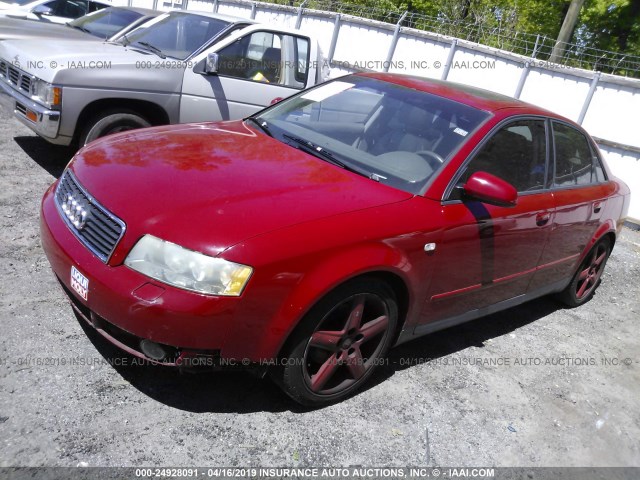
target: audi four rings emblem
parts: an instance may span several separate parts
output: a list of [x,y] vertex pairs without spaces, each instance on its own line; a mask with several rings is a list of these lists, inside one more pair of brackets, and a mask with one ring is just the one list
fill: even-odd
[[86,223],[88,215],[88,205],[82,200],[78,201],[72,194],[68,194],[66,199],[62,203],[61,207],[66,216],[77,230],[82,230]]

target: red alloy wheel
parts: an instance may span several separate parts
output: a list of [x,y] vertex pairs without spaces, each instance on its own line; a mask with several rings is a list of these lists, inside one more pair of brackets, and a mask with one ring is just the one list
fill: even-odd
[[304,317],[285,345],[280,357],[283,361],[278,368],[271,370],[272,377],[292,399],[302,404],[315,407],[328,404],[344,399],[356,391],[384,361],[384,357],[395,339],[399,318],[398,306],[395,292],[388,284],[375,277],[360,277],[337,287],[316,303]]
[[602,242],[589,254],[586,261],[582,265],[578,275],[575,294],[577,299],[580,300],[587,298],[593,291],[597,285],[600,278],[604,270],[604,265],[609,252],[606,244]]
[[598,286],[608,258],[611,251],[611,241],[607,236],[598,242],[584,259],[577,270],[571,282],[563,291],[559,293],[559,299],[570,307],[576,307],[581,305],[589,300]]
[[380,296],[370,293],[361,293],[345,299],[328,313],[321,321],[315,332],[311,335],[305,351],[304,360],[305,369],[304,374],[308,388],[317,395],[330,395],[346,390],[364,377],[372,367],[384,348],[389,331],[389,311],[385,302]]

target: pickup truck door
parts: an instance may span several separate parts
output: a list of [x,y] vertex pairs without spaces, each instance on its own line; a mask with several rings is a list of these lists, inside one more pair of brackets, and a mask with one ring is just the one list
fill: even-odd
[[[281,31],[261,25],[252,25],[236,32],[195,57],[185,71],[183,83],[180,112],[180,123],[204,121],[232,120],[245,117],[274,102],[287,97],[315,83],[317,65],[310,60],[316,58],[315,46],[309,38],[301,35]],[[214,74],[206,74],[204,70],[207,54],[216,52],[219,56],[218,71]]]

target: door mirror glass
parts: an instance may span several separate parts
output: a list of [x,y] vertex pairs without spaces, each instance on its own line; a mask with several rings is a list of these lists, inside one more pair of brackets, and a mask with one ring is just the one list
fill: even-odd
[[43,4],[36,6],[32,11],[35,15],[39,15],[37,16],[43,15],[47,16],[48,15],[52,15],[53,10],[52,9],[52,8]]
[[219,57],[218,53],[208,53],[205,64],[205,74],[217,74],[219,67]]

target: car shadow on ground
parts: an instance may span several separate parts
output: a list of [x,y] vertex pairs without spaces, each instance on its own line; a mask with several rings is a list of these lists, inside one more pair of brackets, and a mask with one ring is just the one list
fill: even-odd
[[66,165],[77,151],[77,147],[73,146],[69,147],[54,145],[39,137],[35,136],[18,136],[13,139],[19,147],[34,161],[45,170],[56,178],[60,177]]
[[[300,406],[291,400],[270,380],[243,371],[213,372],[195,372],[181,371],[175,368],[152,365],[143,365],[108,342],[82,320],[77,318],[83,329],[98,351],[126,381],[142,393],[159,402],[177,409],[198,413],[209,412],[231,413],[272,412],[290,411],[296,413],[304,413],[313,409]],[[388,361],[367,383],[357,395],[389,379],[397,372],[425,362],[439,359],[473,346],[481,348],[486,340],[502,336],[546,316],[564,307],[552,297],[544,297],[525,304],[420,338],[398,346],[389,352]],[[128,359],[123,366],[114,360],[123,358]]]
[[302,409],[279,390],[277,386],[267,378],[263,379],[249,372],[236,370],[230,371],[181,370],[177,368],[149,364],[124,352],[110,343],[76,314],[79,323],[97,350],[122,378],[148,397],[171,407],[196,413],[213,412],[228,413],[277,412],[289,410],[297,411]]
[[411,367],[447,356],[470,347],[483,348],[487,340],[503,336],[566,307],[552,296],[546,296],[500,312],[479,318],[475,320],[421,337],[401,345],[390,351],[388,357],[388,367],[381,370],[381,375],[387,374],[387,378],[397,371],[404,370]]

